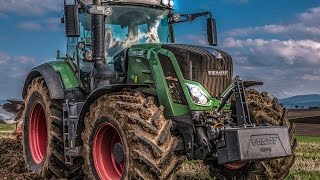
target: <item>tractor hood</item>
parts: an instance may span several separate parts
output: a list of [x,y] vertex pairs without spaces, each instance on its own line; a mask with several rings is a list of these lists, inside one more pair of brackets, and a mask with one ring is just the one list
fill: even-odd
[[129,49],[143,49],[147,50],[153,49],[157,51],[163,49],[167,50],[173,53],[179,65],[181,72],[183,75],[184,79],[188,80],[195,81],[203,85],[212,96],[213,97],[220,97],[221,93],[229,87],[232,81],[233,73],[233,64],[231,56],[225,52],[221,50],[209,47],[204,47],[192,45],[176,44],[142,44],[138,45],[134,45]]
[[199,82],[210,92],[213,97],[219,97],[222,92],[231,84],[233,73],[232,75],[233,67],[232,60],[231,56],[223,51],[214,48],[208,47],[203,47],[190,45],[174,44],[167,44],[162,46],[162,48],[170,51],[174,54],[177,61],[179,65],[183,75],[185,79]]
[[[230,55],[220,50],[208,47],[203,47],[190,45],[174,44],[141,44],[132,46],[127,50],[122,52],[126,52],[129,58],[127,67],[131,67],[128,72],[127,77],[129,77],[128,82],[132,82],[140,84],[148,84],[152,83],[156,86],[155,90],[159,93],[164,93],[163,89],[167,89],[166,93],[171,94],[172,100],[171,109],[180,109],[187,108],[181,112],[168,112],[166,115],[170,116],[183,115],[187,114],[189,110],[196,111],[202,111],[211,110],[215,107],[218,107],[220,102],[219,100],[221,95],[232,83],[232,60]],[[207,97],[210,102],[206,103],[203,101],[196,102],[192,100],[195,96],[191,97],[190,90],[194,86],[201,90],[203,95]],[[171,103],[167,100],[166,96],[160,96],[160,102],[167,104],[166,107]],[[150,72],[150,68],[154,72],[164,71],[161,73],[156,73],[152,76],[146,72]],[[183,108],[173,107],[174,105],[184,106]],[[147,61],[152,62],[152,66],[149,66]],[[161,66],[157,66],[159,62]],[[200,101],[200,96],[198,97]]]

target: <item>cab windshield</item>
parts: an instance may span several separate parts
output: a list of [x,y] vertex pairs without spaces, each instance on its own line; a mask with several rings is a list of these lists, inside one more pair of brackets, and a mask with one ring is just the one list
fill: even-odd
[[[105,32],[105,47],[106,55],[107,59],[114,57],[118,53],[124,49],[136,44],[153,43],[170,43],[172,38],[170,33],[168,20],[169,10],[163,9],[158,9],[146,7],[128,5],[124,7],[123,5],[120,6],[114,5],[110,7],[112,7],[112,15],[106,17]],[[83,26],[88,26],[84,29],[90,30],[86,33],[87,35],[86,41],[90,41],[91,37],[91,29],[90,25],[91,19],[90,15],[86,15],[83,17],[87,23],[83,24]]]
[[112,56],[116,53],[123,49],[135,44],[152,43],[169,43],[171,38],[169,33],[168,18],[169,11],[165,10],[155,9],[146,7],[130,6],[125,7],[121,6],[113,6],[113,10],[112,15],[106,18],[106,24],[105,28],[106,32],[106,42],[107,56]]

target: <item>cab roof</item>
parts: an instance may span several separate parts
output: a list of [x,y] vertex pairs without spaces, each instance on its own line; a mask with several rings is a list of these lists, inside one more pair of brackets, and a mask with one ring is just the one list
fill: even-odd
[[[156,6],[162,6],[161,1],[162,0],[102,0],[103,3],[121,3],[136,4],[140,4]],[[93,4],[93,0],[80,0],[87,5]]]

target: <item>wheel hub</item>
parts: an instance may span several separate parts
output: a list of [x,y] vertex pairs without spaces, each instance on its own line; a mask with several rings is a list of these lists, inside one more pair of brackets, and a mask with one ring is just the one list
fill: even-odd
[[120,164],[124,163],[124,154],[122,145],[118,142],[118,143],[115,144],[113,150],[115,162],[118,164]]
[[36,103],[33,107],[29,119],[29,141],[30,151],[33,159],[36,164],[38,164],[42,163],[45,158],[47,149],[48,137],[47,130],[46,117],[45,112],[42,105],[40,103]]
[[124,171],[125,163],[124,151],[120,134],[115,127],[115,126],[109,123],[103,123],[97,130],[94,136],[93,147],[93,157],[95,168],[100,179],[109,180],[120,180]]

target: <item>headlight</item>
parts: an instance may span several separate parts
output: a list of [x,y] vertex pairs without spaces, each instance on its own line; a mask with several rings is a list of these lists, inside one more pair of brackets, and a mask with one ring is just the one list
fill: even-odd
[[195,104],[202,105],[208,105],[209,101],[209,99],[202,90],[198,87],[194,85],[190,84],[186,84],[189,90],[189,92],[191,96],[192,100]]

